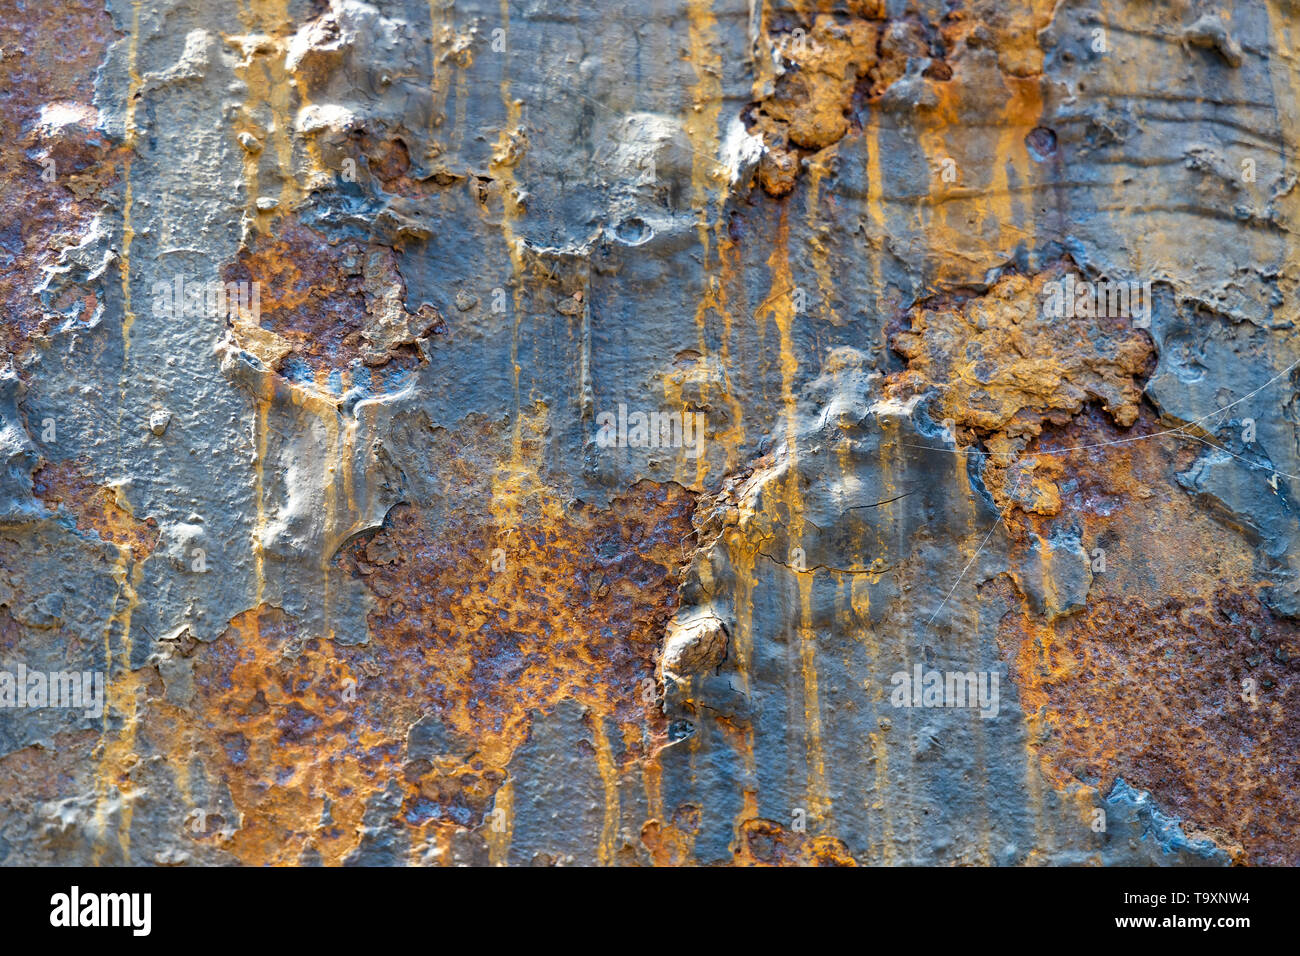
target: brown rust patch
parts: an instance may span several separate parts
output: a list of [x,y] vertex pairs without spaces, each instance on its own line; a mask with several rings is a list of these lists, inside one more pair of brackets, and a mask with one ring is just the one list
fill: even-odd
[[416,191],[417,185],[410,177],[411,165],[409,151],[405,142],[400,137],[378,138],[368,134],[362,134],[361,139],[362,150],[366,156],[368,169],[382,185],[385,191],[395,194],[410,195]]
[[419,199],[436,193],[465,179],[465,175],[453,173],[442,164],[423,178],[418,177],[412,163],[408,144],[399,135],[377,136],[366,130],[352,133],[352,139],[356,141],[358,151],[366,157],[366,168],[386,193],[411,199]]
[[1054,0],[979,0],[971,10],[952,10],[936,22],[914,11],[889,19],[883,2],[865,0],[837,13],[822,12],[807,16],[764,11],[762,53],[757,59],[753,102],[746,111],[746,120],[765,140],[758,172],[759,186],[776,198],[793,190],[803,160],[839,142],[855,126],[857,115],[873,106],[907,71],[910,62],[921,64],[921,82],[930,86],[917,97],[922,109],[935,110],[945,99],[939,92],[956,74],[955,69],[968,51],[997,50],[997,67],[1011,90],[1019,80],[1031,82],[1041,74],[1043,55],[1037,35],[1052,20]]
[[550,511],[510,529],[449,516],[434,529],[420,512],[404,505],[393,510],[385,527],[363,546],[358,542],[345,558],[376,595],[376,610],[370,615],[371,633],[403,661],[384,671],[424,675],[422,699],[457,729],[472,736],[489,734],[510,741],[509,750],[521,742],[528,709],[548,710],[567,696],[623,724],[639,724],[650,716],[640,694],[641,681],[653,678],[663,627],[676,607],[677,571],[689,549],[694,498],[680,487],[642,481],[603,511],[577,503],[562,512]]
[[852,867],[858,865],[842,841],[828,836],[814,836],[789,830],[777,822],[760,818],[747,820],[740,826],[734,861],[737,866],[793,866]]
[[1038,39],[1038,34],[1050,24],[1058,6],[1057,0],[973,0],[968,11],[954,11],[943,23],[944,40],[950,48],[960,42],[971,48],[980,47],[996,51],[999,69],[1010,76],[1022,78],[1038,77],[1042,73],[1044,54]]
[[[667,738],[658,710],[643,700],[644,681],[653,679],[659,639],[676,602],[676,573],[691,526],[692,495],[677,487],[642,482],[604,511],[573,504],[568,511],[506,529],[464,518],[440,520],[435,531],[423,512],[406,505],[394,509],[382,530],[352,542],[336,561],[363,579],[375,597],[368,647],[343,647],[304,636],[278,609],[264,608],[239,615],[216,645],[194,651],[195,739],[220,772],[241,818],[224,847],[246,863],[292,863],[312,852],[328,863],[339,863],[359,845],[362,817],[377,794],[397,792],[394,822],[411,830],[413,847],[438,842],[437,831],[480,826],[517,747],[528,738],[530,711],[550,709],[568,696],[617,722],[626,745],[614,758],[625,765]],[[407,750],[413,726],[431,720],[437,722],[439,745],[426,753]],[[505,564],[492,568],[497,545],[505,550]]]
[[[1209,595],[1097,600],[1051,632],[1011,615],[1003,624],[1001,639],[1016,650],[1012,668],[1027,708],[1041,717],[1040,748],[1062,784],[1072,775],[1098,784],[1107,793],[1117,777],[1149,791],[1165,811],[1223,831],[1245,848],[1249,862],[1276,865],[1300,864],[1300,811],[1292,797],[1300,780],[1300,730],[1295,715],[1300,705],[1300,641],[1294,628],[1275,621],[1255,595],[1225,587]],[[1255,682],[1254,704],[1245,693],[1247,679]]]
[[892,70],[881,62],[892,57],[879,41],[888,28],[883,19],[883,5],[872,4],[848,18],[821,13],[810,23],[778,21],[768,24],[761,44],[770,48],[772,58],[780,62],[779,70],[770,63],[767,55],[761,56],[755,80],[755,101],[746,112],[747,121],[763,136],[764,150],[758,173],[760,186],[772,196],[783,196],[794,188],[802,158],[836,143],[848,133],[855,94],[862,87],[875,88],[879,79]]
[[[1008,528],[1015,543],[1029,532],[1043,536],[1063,520],[1079,524],[1084,542],[1107,548],[1108,567],[1097,583],[1103,589],[1122,586],[1130,591],[1169,593],[1212,592],[1223,580],[1253,581],[1256,556],[1237,533],[1201,511],[1173,477],[1189,468],[1207,446],[1189,435],[1164,428],[1149,405],[1138,405],[1138,417],[1130,428],[1119,428],[1096,404],[1090,404],[1065,426],[1046,425],[1040,435],[1028,443],[1018,465],[1033,463],[1035,473],[1054,480],[1060,504],[1060,519],[1038,513],[1026,515],[1024,509],[1008,512]],[[1185,555],[1187,539],[1207,542],[1207,550],[1194,561],[1159,561],[1149,555]]]
[[353,241],[331,244],[324,235],[296,221],[286,221],[276,237],[259,238],[225,273],[226,281],[259,282],[261,306],[260,326],[285,340],[293,353],[315,373],[341,367],[358,357],[355,344],[366,318],[362,288],[362,244]]
[[957,431],[959,445],[981,443],[993,454],[984,479],[1002,508],[1012,503],[1048,516],[1061,509],[1052,481],[1054,465],[1046,461],[1015,461],[1030,440],[1050,424],[1063,425],[1091,402],[1099,402],[1119,425],[1130,426],[1137,420],[1144,382],[1154,365],[1154,352],[1148,334],[1133,327],[1131,316],[1048,316],[1043,313],[1053,282],[1061,283],[1070,271],[1062,264],[1032,276],[1004,275],[983,295],[968,297],[944,296],[911,310],[906,328],[891,336],[891,346],[908,361],[908,369],[889,378],[888,393],[901,397],[938,389],[936,416],[950,421]]
[[42,303],[38,292],[61,250],[78,243],[99,205],[95,195],[113,173],[112,150],[95,128],[99,117],[92,104],[94,75],[113,36],[111,22],[101,2],[73,0],[65,4],[28,4],[9,7],[0,25],[0,112],[7,132],[0,142],[0,314],[0,351],[19,354],[34,338],[65,317],[88,322],[100,305],[95,294],[89,290],[63,292]]
[[33,473],[33,493],[53,511],[67,513],[75,519],[77,530],[96,533],[99,538],[121,548],[129,548],[135,561],[140,561],[152,553],[158,543],[160,534],[156,521],[151,517],[141,520],[136,518],[120,487],[107,487],[95,484],[87,475],[86,463],[75,459],[43,465]]
[[702,812],[699,806],[685,803],[674,811],[670,820],[663,822],[656,819],[648,820],[642,827],[641,840],[655,866],[675,866],[690,865],[694,859],[694,844],[701,826]]
[[[1098,409],[1090,408],[1064,428],[1049,428],[1027,448],[1028,455],[1054,459],[1063,507],[1058,518],[1012,511],[1007,515],[1014,556],[1024,561],[1030,533],[1043,537],[1064,520],[1079,526],[1086,551],[1105,549],[1106,570],[1095,574],[1087,608],[1049,625],[1001,584],[1017,609],[1003,617],[998,638],[1021,694],[1035,749],[1060,786],[1080,777],[1108,792],[1117,777],[1151,792],[1163,809],[1216,832],[1220,845],[1240,844],[1247,862],[1294,865],[1300,861],[1300,811],[1291,796],[1300,780],[1300,636],[1294,623],[1274,618],[1258,597],[1263,586],[1251,549],[1239,534],[1202,513],[1171,476],[1188,467],[1205,446],[1179,437],[1163,437],[1151,411],[1145,409],[1132,429],[1120,431]],[[1245,680],[1254,680],[1254,704],[1249,701]]]
[[277,371],[292,360],[318,381],[332,372],[361,364],[390,367],[391,372],[412,368],[420,362],[419,345],[427,336],[447,331],[439,312],[427,303],[413,313],[405,310],[405,284],[397,268],[395,253],[390,248],[349,239],[334,239],[291,217],[283,223],[277,236],[260,236],[224,271],[224,281],[258,283],[260,295],[259,331],[236,322],[232,329],[236,341],[255,354],[267,356]]
[[755,107],[755,118],[781,140],[796,148],[815,151],[835,143],[848,132],[853,91],[860,78],[865,79],[877,63],[877,47],[881,26],[871,20],[855,19],[841,23],[829,15],[820,15],[809,32],[779,34],[771,38],[778,57],[790,68],[776,79],[774,93]]

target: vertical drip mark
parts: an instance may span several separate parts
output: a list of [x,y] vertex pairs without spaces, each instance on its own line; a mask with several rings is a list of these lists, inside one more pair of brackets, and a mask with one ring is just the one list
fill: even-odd
[[490,817],[492,821],[488,828],[487,839],[490,865],[499,867],[508,865],[510,848],[512,843],[514,823],[514,779],[508,779],[499,786],[494,798],[494,810]]
[[[709,313],[724,311],[719,298],[719,280],[711,246],[711,220],[720,218],[726,195],[719,162],[720,142],[718,126],[722,103],[721,56],[716,50],[717,26],[711,0],[688,0],[687,10],[690,60],[696,79],[691,91],[691,105],[683,124],[692,152],[691,195],[706,290],[696,308],[695,317],[700,361],[710,368],[710,350],[707,330]],[[687,478],[684,456],[679,458],[676,479],[684,484],[702,487],[708,473],[708,456],[696,455],[693,481]],[[710,375],[700,382],[702,401],[708,402],[712,383]],[[684,417],[691,413],[680,393],[672,398]],[[710,199],[716,196],[716,212],[710,214]]]
[[[980,829],[983,857],[980,865],[992,865],[991,842],[993,824],[989,802],[989,774],[985,763],[986,739],[985,727],[983,719],[975,719],[973,732],[976,761],[974,765],[984,769],[982,784],[980,788],[980,799],[983,812],[983,824]],[[978,505],[967,472],[967,456],[963,454],[954,454],[950,456],[954,470],[955,487],[966,489],[965,501],[966,529],[964,540],[974,543],[980,534],[978,530]],[[974,669],[982,669],[979,659],[980,647],[980,606],[977,600],[972,607],[969,644],[972,661],[977,663]],[[999,657],[995,638],[987,667],[991,669],[998,666]],[[964,561],[974,560],[974,551],[967,549],[963,552]]]
[[[949,186],[944,180],[946,164],[958,162],[949,154],[944,135],[946,130],[961,127],[960,116],[955,99],[960,93],[952,88],[954,84],[940,84],[937,90],[938,102],[930,115],[920,121],[917,139],[927,158],[927,198],[918,202],[916,226],[927,240],[926,287],[932,287],[955,273],[960,280],[967,265],[965,247],[971,240],[966,222],[959,222],[957,229],[950,227],[948,202],[951,198]],[[960,187],[960,164],[952,167],[959,178],[951,186]],[[936,176],[941,186],[936,192]],[[936,253],[943,257],[936,262]]]
[[[524,454],[524,429],[526,424],[538,436],[544,428],[549,411],[537,402],[527,421],[524,412],[519,354],[521,324],[524,310],[524,279],[523,237],[518,234],[520,219],[524,211],[520,198],[515,168],[520,160],[526,145],[522,122],[523,102],[512,96],[508,62],[502,68],[500,93],[505,115],[489,168],[495,181],[501,185],[502,208],[501,231],[510,263],[512,294],[512,316],[510,363],[514,407],[510,459],[504,473],[494,480],[492,510],[499,529],[513,529],[519,523],[524,498],[541,491],[540,463]],[[501,0],[501,27],[505,36],[505,47],[509,49],[509,0]],[[548,498],[542,506],[552,507]]]
[[[1280,0],[1267,0],[1266,7],[1269,20],[1272,45],[1277,54],[1267,57],[1274,107],[1282,134],[1281,157],[1283,164],[1294,164],[1297,146],[1300,141],[1300,124],[1296,106],[1300,92],[1296,82],[1294,36],[1294,17],[1286,13],[1280,6]],[[1283,261],[1278,273],[1292,281],[1300,270],[1300,254],[1297,250],[1294,229],[1297,207],[1294,193],[1288,193],[1277,201],[1285,204],[1288,220],[1292,225],[1283,231]],[[1279,355],[1275,370],[1284,367],[1285,358]],[[1287,305],[1294,309],[1294,289],[1292,302]]]
[[591,367],[592,363],[591,317],[589,296],[584,296],[580,330],[580,367],[579,371],[580,409],[583,422],[589,424],[594,417],[594,386]]
[[[1014,254],[1016,246],[1023,243],[1027,253],[1033,254],[1037,235],[1034,192],[1032,188],[1032,172],[1026,137],[1041,122],[1043,110],[1042,92],[1039,79],[1008,76],[1003,81],[1010,86],[1010,95],[1001,117],[1002,122],[992,195],[1005,197],[994,211],[1003,233],[998,237],[1001,252],[1009,256]],[[1019,182],[1019,198],[1014,191],[1008,171],[1008,163],[1014,168]]]
[[322,480],[325,512],[319,562],[323,593],[323,615],[322,624],[324,636],[331,641],[334,637],[331,580],[329,570],[330,561],[337,536],[339,503],[338,499],[339,469],[346,468],[344,460],[344,438],[338,409],[331,403],[322,401],[319,415],[326,432],[327,462]]
[[647,820],[659,820],[661,824],[665,822],[665,812],[662,788],[662,769],[658,752],[642,760],[642,781],[647,803]]
[[884,313],[884,285],[883,266],[888,235],[885,221],[883,175],[880,159],[880,130],[878,117],[873,117],[867,129],[868,144],[867,209],[870,230],[869,241],[877,242],[877,247],[871,251],[875,308],[882,338],[881,347],[888,348],[885,330],[886,323],[880,320]]
[[[888,835],[889,817],[882,815],[888,782],[888,760],[879,713],[884,695],[876,681],[868,679],[863,690],[870,690],[869,707],[877,727],[867,735],[868,760],[875,775],[871,791],[864,790],[864,807],[868,821],[864,831],[869,842],[865,850],[868,855],[871,851],[870,841],[878,814],[882,814],[877,840],[883,864],[889,862],[892,836]],[[882,671],[880,644],[872,623],[869,585],[875,581],[866,580],[863,574],[848,575],[849,597],[849,617],[863,635],[863,651],[866,658],[864,671],[869,674],[876,674]],[[879,553],[878,541],[874,552]]]
[[[515,410],[514,451],[518,457],[521,435],[520,369],[518,355],[523,272],[522,251],[517,233],[519,209],[517,186],[514,169],[517,160],[515,140],[521,116],[521,103],[511,96],[508,60],[503,64],[500,93],[505,112],[504,124],[500,132],[490,167],[496,181],[500,183],[503,207],[501,229],[511,267],[513,300],[512,319],[512,335],[510,355]],[[509,0],[501,0],[501,18],[505,47],[509,50]]]
[[721,442],[725,456],[724,470],[729,473],[739,468],[741,452],[745,441],[744,410],[733,389],[731,352],[730,345],[733,329],[729,287],[735,285],[743,286],[739,279],[740,265],[740,253],[738,245],[730,240],[727,231],[727,224],[722,220],[720,203],[720,214],[716,225],[718,257],[718,280],[717,297],[718,307],[723,323],[719,360],[723,377],[723,387],[730,417],[730,426],[725,432],[715,433],[714,440]]
[[620,799],[618,783],[618,771],[615,764],[612,750],[602,715],[592,712],[591,719],[595,757],[604,790],[604,812],[602,830],[597,856],[600,866],[611,866],[615,863],[620,817]]
[[722,101],[721,58],[715,49],[717,27],[711,0],[688,0],[690,59],[696,78],[692,91],[692,105],[684,124],[692,149],[692,207],[696,214],[696,226],[704,263],[708,265],[710,252],[709,229],[710,217],[708,209],[710,196],[717,193],[719,211],[726,195],[721,190],[720,164],[717,159],[720,149],[720,142],[717,130]]
[[[100,756],[95,780],[96,792],[94,863],[99,864],[106,849],[110,772],[116,783],[120,801],[117,840],[124,865],[130,862],[131,789],[128,760],[133,754],[137,716],[134,681],[131,668],[131,618],[138,601],[138,587],[142,575],[128,543],[116,545],[117,555],[111,574],[116,585],[114,611],[106,622],[104,636],[106,683],[102,730],[98,748]],[[132,225],[133,200],[132,173],[137,134],[135,118],[136,99],[143,85],[137,67],[140,4],[138,0],[132,6],[132,23],[128,49],[128,85],[124,125],[125,144],[122,243],[119,271],[123,304],[122,335],[123,354],[115,439],[119,469],[123,466],[121,447],[129,370],[131,335],[134,317],[131,295],[130,263],[134,232]],[[113,631],[119,630],[122,656],[114,673]],[[119,487],[114,489],[117,505],[130,515],[130,507]],[[112,736],[108,727],[115,712],[123,723],[118,733]]]
[[[110,786],[115,784],[119,801],[117,825],[117,841],[123,865],[130,863],[130,838],[133,787],[129,775],[135,764],[135,743],[138,726],[138,693],[141,685],[131,666],[133,646],[131,631],[133,614],[139,603],[139,587],[143,578],[141,562],[136,561],[129,542],[116,545],[117,555],[112,572],[117,589],[114,611],[105,625],[104,640],[107,675],[103,716],[104,728],[99,745],[99,758],[95,777],[96,795],[94,863],[99,866],[106,848],[108,821],[108,802],[112,797]],[[119,730],[110,736],[109,723],[115,713],[121,722]],[[113,639],[116,632],[120,646],[120,656],[114,668]],[[128,504],[117,488],[117,505],[125,510],[131,521]]]
[[271,110],[272,135],[280,179],[279,210],[290,211],[303,195],[294,172],[293,155],[293,78],[287,71],[285,48],[278,36],[288,18],[286,0],[266,4],[258,3],[260,19],[264,29],[272,16],[277,39],[273,51],[266,61],[266,101]]
[[122,248],[120,262],[120,277],[124,308],[122,334],[123,340],[123,369],[125,380],[130,350],[130,335],[135,317],[133,312],[130,285],[130,262],[134,233],[132,224],[133,202],[132,172],[137,136],[135,117],[137,97],[142,87],[142,82],[137,65],[140,0],[135,0],[132,10],[132,24],[128,50],[128,88],[125,112],[125,149],[124,174],[125,190],[123,207]]
[[[334,639],[335,630],[332,624],[330,598],[332,581],[331,572],[332,559],[337,550],[356,527],[360,512],[355,501],[354,484],[355,447],[360,421],[354,416],[345,416],[339,407],[331,405],[326,407],[325,413],[333,424],[337,466],[342,475],[336,473],[327,493],[333,512],[326,528],[325,548],[322,557],[322,576],[326,595],[324,624],[328,638]],[[341,518],[338,513],[340,482],[342,487]]]
[[[1032,816],[1034,829],[1034,847],[1041,847],[1044,835],[1043,778],[1041,759],[1038,750],[1038,742],[1045,725],[1046,710],[1026,716],[1026,787],[1028,795],[1028,813]],[[1032,668],[1025,669],[1027,674],[1039,675],[1048,672],[1049,663],[1052,653],[1052,633],[1054,626],[1050,624],[1040,632],[1041,638],[1032,649],[1036,656]],[[1032,626],[1027,608],[1021,611],[1021,623],[1027,634]]]
[[447,98],[450,87],[447,74],[444,70],[444,59],[440,54],[440,47],[445,40],[449,31],[449,26],[441,0],[429,0],[428,4],[430,25],[430,100],[429,133],[431,139],[434,131],[441,126]]
[[821,151],[809,164],[809,177],[806,195],[806,218],[810,236],[809,243],[815,278],[818,289],[818,304],[821,318],[839,326],[839,318],[832,305],[834,286],[831,274],[828,249],[823,238],[826,228],[820,225],[819,215],[820,192],[823,179],[828,171],[827,161],[838,151],[838,143]]
[[[796,572],[800,596],[799,663],[802,678],[807,789],[810,815],[829,824],[831,807],[826,792],[815,640],[812,611],[813,572]],[[787,453],[790,461],[798,461],[797,432],[797,406],[795,387],[798,364],[793,337],[794,310],[792,297],[794,287],[790,269],[788,206],[782,206],[773,251],[768,260],[771,282],[768,298],[761,313],[771,317],[778,331]],[[803,547],[804,509],[797,468],[791,468],[784,490],[784,506],[788,516],[787,539],[792,546]]]
[[266,508],[265,469],[268,451],[269,435],[269,414],[274,392],[274,383],[269,375],[259,380],[254,400],[255,405],[254,430],[255,456],[254,461],[254,479],[256,502],[256,515],[251,544],[253,553],[256,597],[253,608],[260,608],[264,600],[266,580],[265,563]]
[[[697,732],[691,734],[687,740],[689,759],[689,783],[691,791],[700,793],[700,767],[709,767],[709,757],[708,748],[703,734]],[[687,677],[683,680],[682,691],[683,699],[693,699],[695,691],[693,678]],[[692,847],[692,862],[694,862],[694,848]]]
[[125,161],[124,177],[126,181],[123,207],[122,250],[120,261],[120,276],[123,305],[122,331],[124,376],[130,359],[131,333],[135,318],[133,309],[130,285],[130,258],[134,235],[131,219],[133,211],[133,189],[131,180],[132,160],[129,153]]
[[812,617],[812,605],[813,571],[798,572],[801,617],[799,631],[800,658],[804,689],[804,709],[810,812],[827,825],[832,825],[831,814],[832,808],[827,793],[825,759],[822,744],[822,727],[816,653],[817,648]]
[[[288,0],[245,0],[240,11],[241,24],[251,35],[245,38],[236,72],[248,90],[240,119],[241,131],[260,139],[269,135],[269,156],[273,155],[280,184],[276,205],[270,209],[260,209],[257,204],[261,190],[260,164],[263,159],[262,151],[244,151],[243,164],[246,192],[245,219],[255,230],[264,231],[272,219],[294,209],[306,195],[294,168],[295,135],[294,128],[295,105],[305,105],[306,100],[302,86],[288,69],[286,31],[293,27]],[[312,166],[308,176],[314,180],[324,175],[318,146],[313,140],[305,147]],[[269,112],[269,127],[263,131],[255,117],[263,105]]]
[[871,805],[871,809],[882,814],[880,828],[881,863],[885,865],[893,865],[896,861],[894,823],[892,814],[886,811],[886,805],[891,802],[891,796],[888,792],[891,782],[889,772],[889,749],[885,741],[883,732],[878,731],[868,734],[875,770],[875,800]]
[[[733,650],[743,699],[750,700],[753,633],[753,599],[756,586],[755,575],[756,553],[753,547],[747,546],[740,535],[732,531],[728,547],[734,570],[736,630]],[[734,825],[734,836],[739,846],[740,828],[745,821],[759,818],[755,745],[754,716],[747,715],[739,729],[743,773],[742,782],[742,804]]]
[[451,141],[449,149],[451,153],[458,154],[463,147],[464,139],[465,122],[467,113],[467,94],[468,82],[465,72],[457,72],[455,86],[455,116],[452,129],[449,135]]
[[[889,776],[885,770],[878,770],[878,778],[884,786],[890,786],[901,793],[897,799],[886,799],[887,815],[883,825],[888,853],[893,863],[909,863],[910,859],[900,859],[897,850],[897,833],[906,829],[908,848],[917,846],[915,785],[917,765],[916,743],[912,725],[914,709],[906,708],[895,713],[899,720],[906,721],[905,729],[907,765],[904,773]],[[898,495],[898,474],[905,474],[904,452],[896,425],[891,419],[881,418],[881,427],[889,431],[888,451],[882,439],[880,457],[883,490],[888,498]],[[904,628],[898,628],[895,649],[898,665],[905,669],[911,666],[911,648],[929,638],[929,634],[917,635],[912,641]],[[895,535],[892,545],[894,566],[901,569],[908,542],[906,525],[900,521],[894,523]],[[887,739],[882,734],[875,741],[883,753],[887,748]],[[921,617],[913,603],[909,613],[913,622]],[[899,819],[893,815],[897,808],[903,808],[903,818]],[[898,728],[891,728],[894,741],[899,737]]]

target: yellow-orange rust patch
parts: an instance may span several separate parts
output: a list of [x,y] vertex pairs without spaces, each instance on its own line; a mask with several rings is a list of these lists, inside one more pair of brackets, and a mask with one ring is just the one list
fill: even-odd
[[135,517],[120,488],[97,485],[84,472],[84,463],[74,460],[45,464],[34,472],[33,479],[34,494],[53,510],[64,511],[75,517],[78,530],[95,532],[101,539],[117,546],[129,548],[135,561],[141,561],[153,551],[159,540],[158,524],[152,517],[140,520]]
[[[396,789],[401,804],[395,821],[411,829],[414,841],[436,841],[438,828],[477,827],[507,776],[510,757],[529,734],[529,715],[570,697],[617,722],[624,744],[616,757],[623,765],[667,741],[661,718],[643,694],[651,680],[665,620],[675,611],[677,570],[689,551],[693,497],[678,486],[641,482],[605,511],[573,503],[561,518],[536,518],[508,530],[450,516],[433,529],[422,511],[404,505],[394,509],[383,529],[350,543],[336,561],[366,582],[374,597],[369,646],[347,647],[303,637],[279,609],[265,607],[240,614],[217,644],[194,652],[197,721],[191,731],[218,767],[240,815],[223,847],[247,863],[292,863],[313,852],[326,864],[340,862],[359,845],[362,816],[376,794]],[[456,741],[450,753],[408,754],[408,732],[421,718],[438,720]]]
[[760,818],[746,820],[741,826],[734,861],[737,866],[816,866],[851,867],[857,865],[845,844],[836,838],[825,836],[814,836],[789,829],[774,821]]

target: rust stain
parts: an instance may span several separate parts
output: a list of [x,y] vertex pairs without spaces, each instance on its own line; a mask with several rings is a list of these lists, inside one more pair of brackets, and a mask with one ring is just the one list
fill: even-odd
[[261,315],[256,325],[250,320],[233,323],[236,341],[279,371],[289,362],[312,379],[357,365],[386,366],[388,374],[414,369],[422,360],[418,344],[427,336],[445,333],[448,327],[436,309],[426,304],[411,314],[404,308],[405,284],[397,268],[395,252],[389,247],[330,237],[290,216],[274,236],[260,236],[224,271],[224,281],[258,283]]
[[[1300,862],[1300,817],[1291,796],[1300,779],[1300,633],[1294,623],[1274,617],[1259,597],[1269,581],[1256,572],[1253,552],[1239,534],[1208,517],[1170,477],[1189,466],[1204,445],[1161,436],[1153,414],[1145,409],[1132,429],[1119,429],[1094,406],[1064,426],[1047,428],[1026,453],[1054,459],[1061,490],[1062,516],[1079,525],[1086,548],[1104,547],[1107,570],[1096,574],[1086,608],[1050,624],[1031,612],[1005,579],[998,586],[1013,606],[1001,622],[999,640],[1023,699],[1034,749],[1058,787],[1082,780],[1108,792],[1117,777],[1151,792],[1162,808],[1203,829],[1242,862],[1293,866]],[[1015,555],[1024,556],[1030,534],[1046,535],[1054,519],[1014,508],[1007,519]]]
[[694,857],[694,843],[701,826],[702,816],[701,807],[691,804],[685,804],[676,808],[669,820],[650,819],[642,826],[641,840],[655,866],[679,866],[692,864]]
[[360,708],[345,701],[351,682],[365,676],[332,648],[316,639],[304,643],[298,639],[292,621],[277,609],[264,607],[239,614],[223,637],[194,658],[195,715],[190,733],[212,765],[218,767],[240,817],[229,822],[228,832],[210,834],[242,862],[257,865],[298,863],[306,851],[315,850],[326,864],[338,864],[355,845],[367,799],[397,768],[403,743],[399,736],[382,734],[366,724]]
[[394,509],[387,524],[363,548],[359,542],[343,557],[377,597],[369,625],[378,644],[391,643],[402,664],[385,672],[418,675],[424,701],[464,734],[496,738],[496,752],[506,755],[522,742],[529,709],[549,709],[566,696],[625,725],[658,720],[641,700],[641,681],[654,678],[663,625],[676,607],[676,570],[688,553],[694,497],[677,486],[642,481],[604,511],[577,504],[560,515],[540,514],[507,528],[450,515],[434,529],[419,511],[403,506]]
[[[882,4],[870,4],[871,9],[846,20],[822,13],[810,25],[795,19],[769,19],[771,15],[765,8],[764,31],[758,43],[771,49],[771,55],[760,55],[754,84],[756,101],[746,111],[746,121],[761,132],[765,147],[758,174],[760,184],[769,195],[779,197],[791,192],[799,176],[801,158],[839,142],[850,130],[849,115],[859,86],[874,87],[891,68],[881,62],[881,34],[884,29]],[[771,62],[773,58],[781,62],[780,73]]]
[[39,291],[62,250],[78,243],[100,205],[97,194],[117,174],[119,154],[96,129],[100,117],[92,104],[95,73],[113,36],[111,21],[100,2],[75,0],[59,5],[25,4],[9,9],[0,25],[0,114],[7,132],[0,140],[0,273],[0,350],[17,356],[31,346],[32,340],[63,321],[90,322],[101,306],[96,291],[70,289],[42,301]]
[[[958,430],[959,446],[982,441],[994,455],[994,468],[1005,468],[1024,448],[1027,440],[1040,433],[1045,423],[1064,424],[1090,401],[1101,402],[1119,425],[1129,426],[1137,419],[1143,384],[1155,363],[1150,336],[1134,327],[1131,315],[1048,317],[1043,309],[1051,294],[1048,282],[1061,282],[1072,273],[1062,264],[1032,276],[1007,274],[982,295],[948,295],[936,297],[909,312],[908,327],[891,336],[891,346],[909,362],[907,370],[889,378],[890,393],[902,396],[938,388],[940,417],[949,419]],[[995,478],[989,482],[991,488],[1003,484]]]
[[77,529],[84,532],[93,532],[101,539],[129,552],[134,562],[140,562],[156,549],[160,534],[157,523],[151,516],[142,520],[135,516],[120,487],[107,487],[95,484],[86,473],[86,463],[74,460],[44,464],[33,473],[33,492],[54,512],[67,514],[74,518]]
[[827,836],[812,836],[789,829],[774,821],[761,818],[748,819],[740,826],[734,861],[736,865],[761,867],[786,866],[851,867],[858,865],[843,841]]
[[1037,35],[1050,21],[1056,5],[1049,0],[1017,0],[1013,4],[980,2],[971,10],[953,9],[935,22],[914,11],[890,18],[881,0],[863,0],[838,13],[775,13],[764,7],[754,83],[754,101],[745,112],[745,121],[762,135],[765,147],[758,171],[759,185],[777,199],[793,190],[803,164],[848,135],[868,108],[879,105],[884,94],[907,74],[909,63],[925,62],[920,78],[928,85],[918,104],[922,113],[941,119],[944,125],[960,126],[956,104],[965,98],[980,107],[992,93],[955,71],[966,52],[994,48],[1009,105],[1004,118],[1009,126],[1024,125],[1023,133],[1034,127],[1041,108],[1038,85],[1043,59]]
[[[662,716],[643,698],[644,681],[653,681],[661,630],[676,605],[676,576],[689,535],[693,496],[678,487],[641,482],[605,511],[575,503],[560,519],[534,516],[510,530],[460,517],[431,528],[422,511],[399,505],[381,530],[351,542],[335,562],[364,581],[374,597],[369,646],[345,647],[303,636],[281,610],[265,607],[240,614],[220,640],[194,657],[197,717],[167,708],[184,729],[177,742],[201,749],[219,768],[240,818],[207,835],[246,864],[290,864],[314,852],[325,864],[341,862],[359,843],[362,817],[375,794],[396,786],[402,806],[395,822],[411,831],[414,844],[445,843],[451,830],[477,827],[507,778],[507,762],[529,733],[529,715],[571,697],[616,721],[622,745],[609,751],[611,773],[667,742]],[[409,756],[406,737],[413,724],[432,715],[460,742],[452,753]],[[491,567],[498,544],[507,550],[502,571]]]
[[421,177],[413,166],[408,143],[400,135],[377,136],[368,131],[360,131],[351,135],[358,141],[359,152],[366,157],[365,169],[380,185],[385,193],[410,199],[418,199],[429,196],[466,179],[465,174],[452,172],[443,163]]

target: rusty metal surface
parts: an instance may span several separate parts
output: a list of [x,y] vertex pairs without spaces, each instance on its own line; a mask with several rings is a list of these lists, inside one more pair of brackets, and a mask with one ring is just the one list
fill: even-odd
[[0,12],[0,712],[0,863],[129,865],[1295,865],[1300,863],[1300,567],[1293,558],[1300,451],[1296,346],[1300,9],[1289,1],[667,0],[625,9],[602,3],[364,0],[17,0]]

